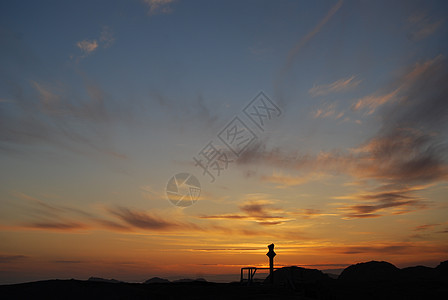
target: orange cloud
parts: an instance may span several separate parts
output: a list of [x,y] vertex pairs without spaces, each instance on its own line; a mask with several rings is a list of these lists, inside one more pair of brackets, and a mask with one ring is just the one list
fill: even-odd
[[292,176],[283,174],[278,172],[274,172],[272,175],[268,176],[265,175],[261,176],[261,180],[267,182],[269,182],[278,184],[277,188],[281,188],[300,185],[305,183],[309,181],[310,179],[311,178],[300,176]]
[[423,224],[425,225],[421,225],[414,228],[414,231],[423,231],[430,230],[439,225],[441,224]]
[[391,92],[384,95],[372,95],[366,96],[360,99],[352,106],[353,110],[357,111],[366,108],[368,108],[368,114],[370,114],[374,113],[377,108],[382,105],[388,102],[395,100],[397,95],[402,87],[399,87]]
[[320,85],[314,86],[308,91],[311,96],[315,97],[319,96],[323,96],[331,93],[340,92],[346,91],[354,88],[358,86],[361,81],[362,80],[355,80],[355,76],[350,76],[352,77],[344,78],[340,79],[330,84],[324,85]]
[[76,43],[77,47],[82,51],[84,55],[87,55],[91,53],[97,49],[98,47],[98,42],[95,40],[90,40],[92,41],[86,40],[84,40]]
[[[373,114],[377,108],[385,104],[402,99],[406,99],[409,92],[415,82],[420,79],[424,80],[424,75],[429,71],[435,67],[443,60],[443,57],[440,55],[433,59],[426,61],[422,63],[416,63],[410,71],[399,79],[398,82],[393,90],[385,93],[375,93],[371,95],[366,96],[360,99],[354,104],[352,106],[352,110],[357,111],[367,109],[367,114]],[[427,77],[430,74],[426,74]]]
[[132,227],[143,229],[156,230],[165,230],[174,228],[182,226],[182,228],[191,227],[195,226],[191,224],[180,224],[174,221],[169,221],[160,217],[147,213],[136,211],[131,210],[127,208],[121,207],[109,209],[109,212],[125,223]]
[[260,225],[278,225],[290,220],[286,217],[287,213],[281,209],[272,206],[270,201],[262,200],[249,200],[240,205],[239,208],[244,214],[230,214],[208,215],[204,215],[199,218],[206,219],[223,219],[242,220],[246,220],[253,221]]
[[87,229],[91,228],[87,225],[79,222],[68,221],[54,222],[51,221],[47,222],[35,222],[23,224],[25,228],[36,229],[50,230],[63,231],[70,231],[83,229]]

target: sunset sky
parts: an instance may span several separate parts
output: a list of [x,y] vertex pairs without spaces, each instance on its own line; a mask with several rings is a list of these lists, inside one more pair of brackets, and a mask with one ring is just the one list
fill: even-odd
[[[154,276],[168,278],[203,277],[209,280],[239,280],[240,267],[267,265],[267,244],[275,243],[277,266],[293,265],[322,269],[338,269],[361,261],[386,260],[400,267],[422,264],[433,267],[448,257],[448,1],[235,1],[197,0],[69,1],[6,1],[0,1],[0,284],[55,278],[86,279],[93,276],[140,282]],[[197,202],[187,207],[177,207],[168,200],[165,189],[170,178],[177,173],[190,173],[200,181],[201,193]],[[253,139],[237,155],[221,141],[233,121],[249,127]],[[211,167],[208,174],[194,162],[210,144],[229,159],[228,165],[218,173]],[[273,108],[261,127],[244,112],[259,97]]]

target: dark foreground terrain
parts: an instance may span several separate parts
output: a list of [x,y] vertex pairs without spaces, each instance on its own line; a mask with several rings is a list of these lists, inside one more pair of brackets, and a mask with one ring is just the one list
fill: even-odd
[[0,299],[7,299],[316,299],[448,299],[448,282],[436,281],[394,282],[390,281],[380,282],[342,282],[338,280],[332,280],[310,283],[305,283],[292,289],[288,287],[272,287],[265,285],[242,286],[238,283],[217,283],[201,282],[179,283],[154,283],[150,284],[130,283],[114,283],[73,280],[51,280],[19,284],[0,286]]
[[442,262],[435,268],[419,266],[400,269],[389,263],[385,262],[372,261],[349,266],[343,271],[338,278],[334,279],[318,270],[298,267],[287,267],[279,269],[274,272],[274,279],[272,283],[269,276],[264,282],[254,282],[250,284],[230,283],[218,283],[206,282],[203,278],[196,281],[183,280],[172,282],[156,277],[148,280],[144,283],[129,283],[92,277],[88,281],[74,280],[52,280],[0,286],[0,299],[177,299],[286,299],[438,299],[448,299],[448,261]]

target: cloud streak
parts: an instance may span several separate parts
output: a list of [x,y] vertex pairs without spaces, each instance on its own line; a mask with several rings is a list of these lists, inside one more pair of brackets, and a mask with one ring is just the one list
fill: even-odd
[[149,7],[149,11],[148,14],[150,15],[163,14],[167,14],[172,12],[172,10],[170,6],[174,1],[175,0],[143,0],[145,4]]
[[[419,82],[423,82],[425,77],[431,75],[429,73],[436,71],[440,63],[446,64],[444,57],[440,55],[433,59],[420,63],[416,63],[411,70],[410,70],[395,83],[393,85],[393,89],[384,93],[376,93],[363,97],[351,106],[354,111],[366,110],[368,114],[372,114],[381,106],[387,103],[397,101],[407,101],[407,98],[412,97],[412,91],[415,90],[415,84],[419,84]],[[429,90],[424,92],[429,93]]]
[[388,186],[382,191],[378,191],[378,189],[369,193],[365,193],[354,195],[350,197],[339,197],[341,198],[352,199],[358,202],[362,202],[362,204],[351,205],[349,204],[338,208],[345,212],[345,218],[366,218],[377,217],[388,214],[401,214],[423,209],[428,207],[428,201],[421,197],[415,196],[415,192],[423,190],[427,187],[423,186],[421,187],[409,186],[400,188],[395,190]]
[[16,261],[26,259],[27,257],[28,256],[20,255],[16,255],[0,254],[0,264],[4,264],[16,262]]
[[278,225],[284,223],[292,219],[287,218],[287,213],[281,209],[272,206],[272,202],[267,200],[249,200],[240,205],[239,208],[242,213],[238,214],[230,214],[208,215],[204,215],[199,217],[202,219],[224,219],[235,220],[250,221],[255,222],[260,225]]
[[284,100],[280,94],[280,88],[293,65],[293,64],[301,50],[315,35],[319,33],[326,24],[330,21],[333,16],[341,7],[343,3],[343,0],[339,0],[327,13],[324,18],[321,19],[315,27],[299,40],[289,52],[285,63],[283,67],[280,71],[279,75],[275,83],[276,92],[276,96],[280,105],[285,105]]
[[375,217],[390,213],[397,214],[428,208],[429,203],[417,194],[421,191],[439,182],[448,181],[448,146],[445,141],[448,125],[448,86],[444,83],[448,81],[448,70],[445,58],[438,55],[436,58],[416,64],[395,83],[392,89],[394,95],[385,100],[359,101],[355,110],[365,107],[371,111],[386,103],[391,104],[382,110],[382,126],[375,136],[353,149],[323,152],[313,155],[285,151],[277,147],[268,151],[263,143],[255,144],[244,153],[237,163],[241,165],[266,164],[288,170],[293,170],[302,176],[310,177],[314,174],[347,174],[358,180],[372,180],[378,188],[370,189],[349,198],[359,204],[345,204],[340,208],[346,213],[346,217],[356,218]]
[[[284,216],[285,212],[280,209],[271,206],[268,202],[256,201],[250,201],[241,205],[240,209],[244,214],[205,216],[197,217],[193,219],[181,214],[168,214],[137,210],[124,207],[107,207],[105,210],[93,213],[91,217],[79,217],[75,218],[63,212],[59,215],[49,215],[44,212],[32,215],[32,221],[18,223],[7,228],[15,230],[26,230],[53,231],[66,233],[95,230],[108,230],[114,232],[138,233],[146,232],[165,233],[181,235],[186,234],[201,235],[205,233],[211,236],[235,236],[252,237],[256,236],[286,238],[286,239],[297,238],[306,239],[298,230],[290,231],[280,229],[274,233],[241,224],[222,224],[218,220],[233,220],[250,221],[260,225],[278,225],[290,220]],[[219,222],[204,222],[204,220],[214,220]],[[198,223],[193,221],[199,220],[203,220]],[[53,210],[51,206],[46,210]]]
[[127,208],[121,207],[110,209],[109,208],[109,212],[125,223],[133,227],[142,229],[157,230],[163,230],[175,228],[181,225],[174,222],[168,221],[156,216],[146,213],[141,212],[133,211]]
[[[84,99],[75,98],[70,89],[60,85],[52,85],[34,81],[30,81],[31,88],[12,83],[8,88],[12,93],[14,101],[10,103],[0,103],[3,107],[0,111],[0,149],[12,152],[18,149],[25,151],[28,146],[39,144],[49,145],[68,150],[79,154],[100,153],[112,157],[122,159],[126,156],[115,151],[108,140],[108,127],[103,125],[115,122],[121,122],[125,120],[125,115],[100,87],[86,80],[84,88],[88,96]],[[83,128],[90,128],[90,130],[83,130]]]
[[411,25],[412,32],[409,36],[411,40],[415,41],[419,41],[424,39],[430,36],[435,33],[442,24],[443,24],[444,20],[432,20],[429,16],[424,13],[420,12],[409,17],[408,20]]
[[49,221],[51,222],[39,222],[25,223],[24,226],[25,228],[36,229],[50,230],[63,231],[67,231],[78,230],[87,229],[90,227],[85,224],[78,222],[65,221],[57,222],[53,222]]
[[90,55],[97,50],[100,46],[104,48],[108,48],[115,42],[115,38],[113,33],[111,29],[107,26],[103,26],[103,27],[98,38],[94,39],[85,39],[77,42],[76,45],[81,52],[81,56],[77,57],[76,62],[81,62],[79,61],[83,59]]
[[358,86],[361,81],[362,80],[356,80],[354,75],[350,77],[340,79],[330,84],[324,85],[316,85],[311,88],[308,92],[312,97],[323,96],[327,95],[331,93],[342,92],[350,90]]
[[[271,200],[261,200],[265,195],[259,194],[247,196],[247,201],[240,205],[241,214],[234,214],[196,217],[190,218],[182,214],[176,214],[164,212],[142,211],[121,206],[115,207],[106,207],[100,210],[94,209],[88,212],[75,208],[52,204],[40,199],[20,193],[15,195],[26,202],[19,206],[22,211],[29,221],[20,221],[11,227],[15,230],[33,230],[67,232],[85,231],[102,229],[114,232],[126,232],[130,233],[147,232],[155,232],[179,234],[198,234],[208,233],[214,235],[267,236],[271,235],[263,230],[253,228],[240,224],[229,224],[194,222],[200,220],[233,220],[250,221],[260,225],[277,225],[292,220],[287,217],[288,213],[273,206]],[[293,235],[298,236],[298,232],[292,233],[285,231],[280,231],[275,234],[289,238]]]
[[82,52],[84,56],[86,56],[90,54],[98,48],[98,44],[97,40],[84,40],[76,43],[76,45]]
[[289,69],[298,54],[303,47],[305,45],[318,33],[319,33],[326,24],[341,7],[344,1],[340,0],[328,11],[328,12],[324,18],[320,20],[318,24],[309,32],[301,39],[299,41],[293,48],[290,52],[288,56],[286,65],[285,70]]
[[321,118],[323,119],[328,118],[332,118],[336,120],[340,119],[344,116],[344,112],[336,110],[336,106],[334,103],[328,104],[328,103],[319,108],[312,114],[313,118]]
[[278,184],[277,187],[281,188],[293,186],[301,185],[309,181],[310,179],[309,177],[303,176],[296,176],[286,175],[279,172],[273,172],[273,174],[268,176],[265,175],[261,176],[261,180],[265,182],[275,183]]

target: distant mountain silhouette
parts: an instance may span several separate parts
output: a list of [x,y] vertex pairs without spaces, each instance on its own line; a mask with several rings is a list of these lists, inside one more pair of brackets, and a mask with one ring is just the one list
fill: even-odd
[[182,279],[172,281],[175,283],[183,283],[200,282],[206,282],[208,281],[203,278],[199,278],[195,279]]
[[157,277],[152,277],[154,278],[151,278],[145,281],[144,284],[157,283],[169,283],[171,282],[167,279],[165,279]]
[[390,263],[383,261],[371,261],[369,262],[359,263],[348,267],[341,273],[338,279],[346,281],[380,281],[395,280],[400,279],[402,274],[399,268]]
[[[326,280],[331,280],[330,277],[319,270],[315,269],[310,269],[294,266],[289,267],[285,267],[278,269],[274,271],[274,285],[283,286],[290,286],[294,288],[302,283],[307,282],[314,282]],[[270,280],[270,275],[268,275],[264,282],[269,284]]]
[[207,282],[203,279],[183,279],[168,283],[166,279],[155,277],[147,280],[150,284],[121,282],[117,280],[92,277],[85,281],[79,280],[50,280],[18,284],[0,285],[0,299],[63,299],[68,300],[87,299],[109,299],[114,300],[133,299],[193,299],[197,300],[214,299],[255,299],[259,300],[270,299],[330,299],[337,300],[364,299],[368,300],[385,299],[448,299],[448,261],[442,262],[435,268],[431,268],[419,266],[400,269],[389,263],[385,262],[371,261],[350,266],[344,270],[338,280],[331,279],[319,270],[296,267],[288,267],[279,269],[274,272],[274,287],[269,283],[271,279],[266,280],[266,284],[254,281],[252,285],[243,285],[238,282],[232,283],[219,283]]
[[436,280],[448,279],[448,261],[441,262],[436,268],[434,268],[423,266],[413,266],[400,269],[390,263],[382,261],[371,261],[369,262],[359,263],[348,267],[341,273],[338,279],[344,281],[369,281],[373,282],[378,281],[392,281],[403,280],[407,281]]
[[89,281],[100,282],[117,283],[123,283],[123,281],[121,281],[113,279],[107,279],[96,277],[91,277],[87,280]]

